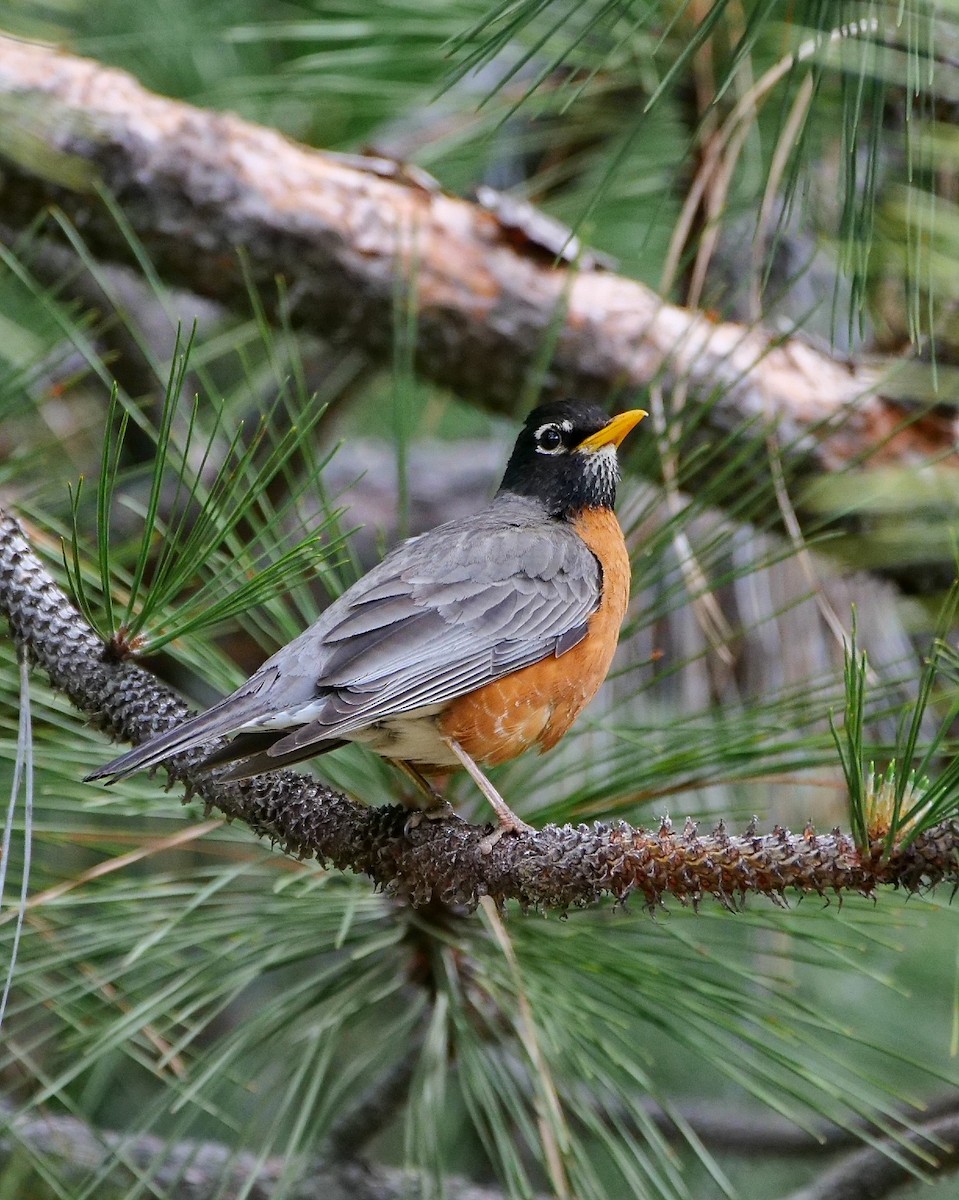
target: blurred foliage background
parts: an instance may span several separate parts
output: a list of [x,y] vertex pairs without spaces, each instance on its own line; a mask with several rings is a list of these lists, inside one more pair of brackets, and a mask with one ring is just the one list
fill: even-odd
[[[957,935],[946,895],[749,906],[744,913],[600,909],[555,916],[410,910],[357,879],[287,859],[138,778],[108,792],[79,783],[110,749],[37,680],[32,684],[36,807],[29,902],[0,1045],[0,1197],[305,1196],[315,1165],[334,1156],[409,1167],[409,1195],[455,1194],[465,1176],[504,1196],[783,1197],[832,1165],[839,1130],[868,1145],[948,1102],[957,1080]],[[241,113],[324,149],[378,153],[425,166],[451,192],[486,184],[534,201],[665,296],[726,318],[800,333],[858,359],[911,364],[904,404],[954,409],[959,261],[955,61],[959,52],[958,5],[837,0],[340,0],[122,3],[118,0],[23,0],[3,13],[4,31],[49,41],[129,70],[159,93]],[[169,288],[153,274],[100,263],[56,210],[4,235],[0,273],[0,488],[101,629],[136,621],[148,664],[203,704],[233,685],[400,536],[482,503],[503,464],[513,428],[414,377],[408,325],[388,371],[375,369],[354,350],[267,325],[254,292],[245,312],[228,312]],[[634,558],[634,599],[613,680],[558,751],[499,769],[496,786],[532,822],[676,818],[846,825],[845,794],[827,718],[842,707],[842,637],[854,603],[872,671],[868,735],[878,763],[888,756],[954,566],[954,483],[919,470],[875,477],[864,467],[829,481],[822,523],[786,540],[775,470],[744,494],[735,465],[711,473],[686,454],[696,414],[678,407],[669,444],[638,434],[619,502]],[[400,783],[380,761],[349,748],[322,761],[323,778],[372,804],[395,799]],[[74,1117],[99,1138],[103,1158],[88,1162],[30,1134],[13,1113]],[[2,779],[13,775],[19,686],[11,647],[3,645]],[[16,810],[0,943],[12,955],[26,835]],[[190,1138],[226,1147],[223,1170],[200,1192],[201,1158]],[[486,819],[469,786],[458,779],[450,791],[464,816]],[[959,1195],[928,1154],[926,1194]],[[800,1155],[775,1149],[783,1126],[810,1134]],[[654,483],[665,455],[679,486],[666,504]],[[184,1153],[180,1173],[161,1172],[165,1145]],[[840,512],[859,523],[836,540],[828,518]],[[946,710],[955,688],[944,678],[933,702]]]

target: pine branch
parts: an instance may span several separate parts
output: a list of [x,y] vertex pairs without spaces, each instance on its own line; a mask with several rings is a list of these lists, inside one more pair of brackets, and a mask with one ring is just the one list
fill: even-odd
[[[56,1177],[86,1183],[94,1173],[98,1174],[97,1197],[128,1196],[131,1184],[146,1173],[158,1192],[201,1200],[227,1200],[241,1196],[251,1200],[269,1200],[276,1194],[292,1200],[401,1200],[421,1192],[421,1183],[411,1172],[354,1161],[303,1161],[296,1184],[290,1185],[291,1164],[286,1157],[263,1158],[220,1143],[189,1140],[170,1142],[159,1136],[96,1130],[77,1118],[68,1116],[16,1115],[14,1109],[0,1099],[0,1162],[0,1166],[25,1146],[32,1156],[53,1164]],[[502,1193],[488,1187],[478,1187],[455,1175],[444,1179],[444,1194],[451,1200],[502,1200]]]
[[[746,1158],[812,1158],[835,1157],[840,1151],[859,1150],[866,1139],[874,1143],[889,1137],[889,1119],[882,1125],[865,1118],[855,1119],[844,1125],[822,1120],[811,1127],[802,1127],[777,1113],[753,1108],[732,1108],[727,1104],[706,1101],[674,1105],[667,1111],[651,1100],[643,1104],[645,1116],[674,1144],[686,1145],[690,1130],[704,1146],[734,1156]],[[907,1140],[919,1122],[927,1129],[940,1122],[952,1122],[959,1129],[959,1095],[952,1091],[942,1093],[925,1102],[920,1113],[913,1104],[904,1103],[896,1114],[889,1114],[897,1129],[896,1142]],[[635,1117],[624,1110],[613,1118],[615,1128],[635,1129]],[[581,1103],[589,1104],[588,1096]]]
[[[484,895],[550,910],[590,904],[608,894],[622,901],[634,893],[652,906],[671,896],[693,905],[710,895],[732,909],[753,892],[780,902],[787,890],[837,896],[850,892],[871,895],[880,883],[913,890],[942,883],[959,884],[959,822],[945,822],[883,859],[881,843],[863,857],[848,835],[838,830],[823,836],[808,828],[798,835],[781,828],[763,836],[751,827],[741,836],[732,836],[722,827],[701,836],[690,822],[679,832],[666,821],[654,832],[616,823],[545,828],[529,835],[503,837],[487,855],[480,847],[487,830],[457,820],[426,822],[406,834],[407,811],[401,807],[366,808],[315,780],[287,771],[228,786],[197,769],[202,750],[176,756],[168,765],[169,778],[231,818],[242,819],[257,836],[269,838],[290,854],[317,858],[337,868],[367,874],[377,885],[417,906],[433,901],[474,908]],[[113,736],[136,744],[186,718],[187,706],[149,673],[129,660],[117,661],[77,611],[27,543],[17,519],[0,511],[0,611],[8,617],[15,642],[90,721]]]
[[331,1128],[325,1143],[328,1156],[334,1162],[345,1162],[354,1159],[372,1140],[378,1136],[402,1107],[408,1096],[422,1046],[421,1038],[414,1036],[404,1048],[402,1056],[374,1081],[352,1106],[346,1110]]
[[248,282],[235,248],[242,245],[249,276],[261,290],[268,313],[277,275],[285,278],[294,324],[354,344],[376,360],[385,361],[393,351],[397,276],[416,289],[417,371],[490,408],[512,411],[534,375],[544,346],[554,343],[544,390],[600,400],[658,383],[666,394],[679,384],[692,407],[698,442],[736,456],[759,422],[770,429],[785,471],[794,478],[835,472],[881,448],[881,464],[887,468],[940,459],[947,468],[956,467],[956,416],[902,406],[880,394],[879,375],[870,367],[839,361],[806,341],[728,322],[715,324],[703,314],[666,303],[648,287],[581,262],[575,271],[502,215],[449,195],[423,176],[387,162],[320,153],[230,114],[206,111],[147,92],[130,75],[53,49],[0,37],[0,98],[5,122],[19,133],[0,142],[5,187],[0,190],[0,221],[26,228],[48,205],[57,205],[79,224],[93,251],[110,260],[131,261],[131,239],[103,197],[109,194],[164,279],[230,306],[248,306]]
[[930,1176],[941,1177],[959,1168],[959,1115],[952,1113],[931,1121],[921,1129],[899,1134],[895,1138],[864,1148],[842,1160],[836,1167],[822,1175],[807,1186],[791,1194],[787,1200],[881,1200],[906,1186],[914,1186],[919,1179]]

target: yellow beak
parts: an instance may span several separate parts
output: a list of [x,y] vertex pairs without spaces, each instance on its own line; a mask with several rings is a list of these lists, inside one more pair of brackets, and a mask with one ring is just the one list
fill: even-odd
[[576,446],[576,451],[594,451],[611,444],[618,448],[621,443],[632,429],[649,414],[644,410],[638,409],[622,413],[612,418],[609,423],[597,432],[589,436]]

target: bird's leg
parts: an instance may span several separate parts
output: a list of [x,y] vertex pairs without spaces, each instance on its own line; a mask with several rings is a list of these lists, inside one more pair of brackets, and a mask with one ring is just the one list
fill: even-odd
[[450,804],[430,783],[420,771],[411,763],[405,760],[393,759],[392,763],[413,782],[416,787],[428,800],[427,806],[412,813],[406,822],[404,831],[408,832],[415,828],[425,819],[430,820],[459,818]]
[[534,832],[533,828],[524,822],[513,812],[469,754],[452,737],[443,737],[444,741],[452,752],[462,764],[493,809],[498,819],[498,828],[480,843],[481,853],[488,854],[499,839],[507,832],[520,833]]

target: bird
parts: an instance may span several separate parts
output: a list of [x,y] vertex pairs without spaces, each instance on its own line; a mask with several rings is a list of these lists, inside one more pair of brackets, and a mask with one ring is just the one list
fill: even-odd
[[487,849],[504,834],[531,830],[511,809],[482,769],[511,760],[531,747],[547,752],[561,739],[608,675],[629,600],[630,564],[623,533],[613,510],[619,478],[618,447],[647,413],[637,408],[612,416],[592,403],[566,398],[533,408],[520,430],[497,492],[485,508],[403,541],[327,607],[317,621],[274,654],[238,689],[206,710],[114,759],[86,778],[111,783],[217,739],[230,737],[199,762],[202,769],[226,768],[217,778],[232,782],[276,770],[354,742],[398,765],[427,797],[423,816],[447,816],[453,811],[429,779],[463,767],[494,810],[498,823]]

